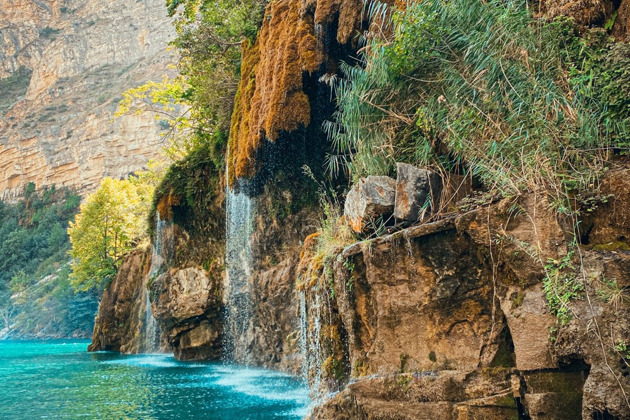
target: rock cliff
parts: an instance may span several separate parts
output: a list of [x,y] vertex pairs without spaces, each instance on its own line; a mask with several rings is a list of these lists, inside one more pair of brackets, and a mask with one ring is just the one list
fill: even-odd
[[[487,199],[470,211],[443,214],[435,221],[336,249],[327,259],[318,254],[316,232],[321,209],[314,194],[315,186],[301,171],[305,163],[320,167],[328,145],[320,124],[335,111],[324,79],[336,75],[336,63],[356,50],[351,36],[364,25],[357,3],[318,1],[292,2],[281,0],[269,4],[260,37],[254,45],[245,44],[241,83],[233,116],[227,158],[227,176],[214,185],[228,184],[226,197],[217,191],[203,211],[193,203],[202,196],[184,197],[181,192],[196,189],[174,184],[160,193],[157,208],[162,218],[173,224],[174,250],[162,273],[150,283],[152,308],[178,358],[218,358],[223,347],[229,347],[230,357],[239,362],[304,373],[317,402],[312,419],[575,419],[630,419],[627,355],[629,266],[627,201],[628,197],[627,170],[610,171],[601,186],[601,196],[615,196],[581,221],[582,246],[577,246],[567,232],[568,222],[556,214],[543,194],[531,192],[509,200]],[[579,284],[569,305],[552,308],[549,280]],[[188,171],[188,179],[197,183],[204,173]],[[223,210],[227,211],[227,230],[222,236]],[[570,274],[573,262],[584,269]],[[204,235],[192,237],[207,225]]]
[[[510,206],[503,202],[338,250],[331,266],[322,265],[306,250],[304,254],[310,261],[299,275],[307,320],[307,354],[317,359],[308,361],[310,383],[322,391],[344,390],[314,410],[313,419],[343,418],[410,419],[426,418],[471,419],[489,418],[570,419],[629,418],[630,410],[625,396],[630,390],[623,354],[614,346],[627,336],[628,314],[627,303],[613,302],[606,294],[606,282],[613,278],[616,290],[625,290],[630,279],[627,272],[630,256],[626,251],[579,250],[585,268],[583,295],[570,304],[571,320],[564,323],[551,314],[541,285],[545,277],[544,264],[522,246],[534,237],[546,256],[552,261],[567,253],[568,245],[560,223],[543,202],[529,196],[520,200],[521,214],[510,214]],[[603,217],[593,224],[600,227],[606,223]]]
[[173,59],[172,54],[166,51],[168,41],[175,36],[162,1],[151,0],[129,3],[120,1],[102,2],[82,0],[10,0],[0,9],[0,103],[0,198],[11,199],[19,195],[27,183],[34,182],[38,188],[49,185],[68,186],[82,193],[92,192],[104,176],[120,178],[143,167],[150,158],[155,157],[162,141],[160,124],[149,115],[130,115],[112,119],[121,93],[150,79],[157,80],[170,71],[168,65]]
[[152,244],[148,251],[139,250],[128,255],[120,266],[117,277],[107,289],[102,300],[95,326],[91,350],[113,350],[135,354],[146,350],[138,341],[144,340],[150,319],[155,319],[161,333],[161,349],[174,351],[175,357],[182,360],[217,359],[222,356],[222,322],[223,316],[222,291],[225,251],[225,227],[222,191],[216,178],[216,169],[210,160],[208,149],[201,149],[172,166],[156,192],[152,230]]
[[116,351],[124,353],[137,353],[143,350],[143,346],[145,326],[145,312],[147,295],[145,291],[144,283],[150,264],[150,253],[148,249],[139,249],[128,255],[119,268],[117,275],[103,295],[99,308],[99,312],[95,324],[92,341],[89,347],[90,351],[104,350],[109,351]]

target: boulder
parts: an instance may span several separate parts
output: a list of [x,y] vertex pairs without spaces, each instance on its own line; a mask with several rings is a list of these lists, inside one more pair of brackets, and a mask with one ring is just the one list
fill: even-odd
[[435,173],[425,169],[421,169],[409,164],[401,163],[397,163],[397,175],[394,213],[394,217],[398,220],[411,223],[421,220],[431,209],[431,208],[439,199],[442,187],[441,178]]
[[396,192],[396,181],[389,177],[385,176],[369,176],[360,180],[355,184],[346,197],[344,213],[346,219],[355,232],[362,232],[370,222],[381,216],[387,217],[394,211],[394,207]]
[[152,312],[173,348],[175,357],[181,360],[199,360],[216,359],[221,356],[222,306],[220,299],[220,286],[204,269],[195,267],[188,267],[183,269],[173,268],[159,276],[152,282],[150,287],[153,298],[152,307]]

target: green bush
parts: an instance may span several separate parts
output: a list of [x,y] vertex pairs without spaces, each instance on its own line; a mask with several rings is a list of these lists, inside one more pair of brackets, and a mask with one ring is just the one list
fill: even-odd
[[20,67],[18,70],[7,78],[0,80],[0,113],[4,113],[16,103],[19,97],[24,95],[28,88],[31,79],[32,71],[24,67]]

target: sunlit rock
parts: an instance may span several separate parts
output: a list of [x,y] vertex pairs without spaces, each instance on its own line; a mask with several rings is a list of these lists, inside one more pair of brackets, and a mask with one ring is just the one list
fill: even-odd
[[344,212],[346,219],[355,232],[361,232],[366,228],[368,224],[373,223],[377,218],[381,217],[385,218],[392,214],[394,209],[395,197],[396,181],[386,176],[369,176],[362,179],[351,189],[346,198]]
[[398,163],[397,168],[396,193],[395,200],[394,217],[398,220],[406,222],[413,223],[423,219],[435,206],[439,200],[442,184],[439,175],[427,169],[421,169],[405,163]]

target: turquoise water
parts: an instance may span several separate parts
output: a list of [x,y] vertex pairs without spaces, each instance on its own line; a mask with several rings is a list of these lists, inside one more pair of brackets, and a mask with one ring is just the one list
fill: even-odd
[[172,356],[159,354],[126,356],[112,353],[86,353],[87,341],[0,342],[0,418],[5,419],[205,419],[298,419],[307,414],[308,392],[304,384],[284,374],[261,369],[252,369],[215,363],[196,363],[178,362]]

